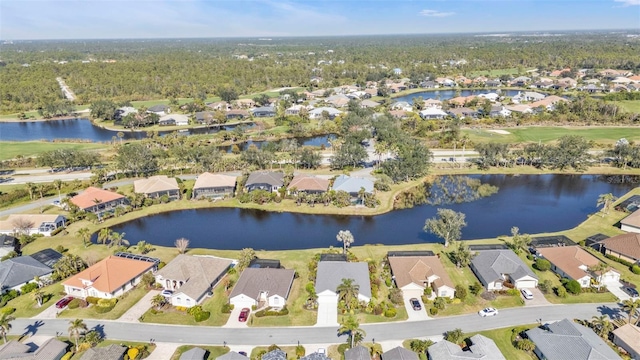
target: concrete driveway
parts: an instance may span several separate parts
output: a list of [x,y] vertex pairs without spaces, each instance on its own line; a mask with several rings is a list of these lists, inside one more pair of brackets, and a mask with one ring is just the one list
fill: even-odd
[[338,320],[337,311],[338,301],[337,296],[319,296],[318,301],[317,322],[315,326],[338,326]]
[[604,283],[605,287],[621,301],[623,301],[631,299],[631,296],[626,293],[622,288],[623,288],[623,284],[618,281],[609,281]]
[[227,322],[223,327],[228,328],[247,328],[249,320],[250,322],[251,312],[249,315],[246,322],[241,322],[238,320],[240,313],[243,308],[247,308],[251,310],[252,304],[248,303],[244,304],[236,304],[233,309]]
[[427,311],[423,302],[422,302],[421,298],[417,297],[416,298],[419,302],[421,306],[421,310],[414,310],[410,302],[411,297],[404,295],[404,303],[408,316],[407,321],[417,321],[428,320],[431,318],[427,315]]
[[[59,311],[63,311],[60,309],[56,308],[55,303],[54,304],[50,306],[44,310],[39,314],[31,318],[42,319],[53,319],[57,318],[57,315]],[[56,298],[56,302],[60,300]]]
[[129,322],[139,322],[139,318],[151,307],[151,299],[161,292],[158,290],[151,290],[146,294],[135,304],[128,310],[119,318],[120,321]]
[[520,292],[520,297],[524,300],[524,305],[528,307],[531,306],[543,306],[552,305],[545,297],[543,293],[537,288],[528,288],[533,294],[533,299],[529,300],[525,299],[524,298]]

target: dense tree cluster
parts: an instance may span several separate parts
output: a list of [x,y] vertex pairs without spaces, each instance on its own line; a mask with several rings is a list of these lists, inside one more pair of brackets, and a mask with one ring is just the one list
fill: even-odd
[[68,169],[76,167],[90,167],[100,163],[100,156],[96,152],[71,149],[59,149],[42,153],[37,159],[38,166],[41,166],[53,168],[61,168]]

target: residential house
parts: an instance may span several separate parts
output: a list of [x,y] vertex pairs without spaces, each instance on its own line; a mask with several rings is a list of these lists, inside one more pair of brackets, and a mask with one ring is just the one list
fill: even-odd
[[281,308],[286,305],[287,300],[294,280],[295,271],[291,269],[271,268],[246,268],[240,276],[229,297],[230,303],[238,307],[248,307],[255,306],[260,309],[266,306],[276,308]]
[[325,99],[325,103],[326,102],[337,108],[343,107],[347,105],[351,99],[347,96],[342,94],[336,94],[338,95],[333,95]]
[[179,360],[206,360],[207,351],[199,347],[193,347],[193,348],[181,354]]
[[568,102],[568,100],[561,97],[554,95],[550,95],[552,96],[545,97],[544,99],[536,101],[528,105],[532,108],[544,107],[547,110],[551,111],[555,110],[555,107],[558,103],[563,102]]
[[533,112],[532,108],[528,105],[524,104],[520,104],[518,105],[514,105],[506,106],[505,108],[513,113],[525,114],[529,114],[533,113]]
[[369,349],[361,345],[358,345],[354,347],[349,349],[347,349],[344,353],[344,359],[347,360],[371,360],[371,355],[370,357]]
[[392,104],[390,108],[392,110],[396,110],[413,111],[413,107],[409,102],[405,101],[400,101]]
[[401,289],[405,298],[420,298],[423,294],[426,287],[432,288],[432,297],[447,297],[453,300],[455,293],[455,287],[437,256],[432,253],[428,255],[412,255],[412,252],[390,252],[388,255],[388,261],[396,286]]
[[284,184],[284,175],[282,172],[262,171],[257,171],[250,174],[245,184],[245,189],[249,192],[255,190],[265,190],[271,192],[275,192],[279,190]]
[[337,289],[344,279],[353,279],[355,284],[359,286],[358,296],[358,300],[366,303],[370,301],[372,296],[369,278],[369,273],[368,264],[365,262],[326,261],[325,261],[321,261],[318,263],[315,287],[316,292],[319,298],[318,302],[328,302],[324,299],[334,299],[337,306]]
[[442,101],[435,99],[428,99],[424,100],[424,108],[432,108],[441,109],[442,107]]
[[41,250],[30,255],[34,259],[46,266],[53,269],[54,265],[64,256],[60,253],[50,248],[46,248]]
[[19,242],[14,236],[6,234],[1,234],[0,232],[0,257],[3,257],[10,253],[20,249],[16,247],[19,246]]
[[115,344],[112,344],[106,347],[100,347],[88,348],[80,359],[81,360],[122,360],[128,348],[124,346]]
[[604,254],[614,256],[620,259],[633,263],[640,262],[640,233],[628,233],[619,235],[600,241],[601,250]]
[[613,343],[618,346],[624,349],[629,355],[633,359],[640,359],[640,327],[629,323],[620,327],[613,331]]
[[233,196],[235,189],[237,179],[236,177],[222,174],[214,174],[206,172],[197,177],[193,189],[193,199],[208,198],[220,198],[228,196]]
[[[453,108],[460,108],[464,106],[470,99],[467,97],[462,96],[458,96],[450,99],[447,101],[449,105]],[[470,98],[474,98],[476,97],[472,97]]]
[[577,86],[577,82],[576,80],[569,77],[564,77],[566,78],[559,79],[557,82],[558,85],[562,85],[566,87],[567,88],[574,88]]
[[242,355],[234,351],[231,351],[227,353],[218,357],[217,356],[217,360],[248,360],[248,357],[244,355]]
[[312,119],[320,119],[324,117],[322,116],[327,116],[327,118],[331,120],[335,119],[335,117],[343,113],[343,112],[337,109],[330,107],[318,107],[320,108],[315,108],[309,111],[309,118]]
[[491,108],[489,115],[491,117],[510,117],[512,112],[502,105],[493,105]]
[[298,104],[296,104],[286,109],[285,112],[286,115],[299,115],[301,110],[304,108],[306,109],[306,106]]
[[401,83],[394,83],[387,85],[388,88],[390,93],[397,93],[403,91],[407,89],[407,87],[405,84]]
[[252,109],[251,112],[254,117],[273,117],[277,114],[276,113],[275,107],[267,106],[262,106],[264,107],[260,107]]
[[287,360],[287,354],[283,351],[279,349],[275,349],[262,355],[260,360]]
[[381,357],[382,360],[419,360],[417,353],[399,346],[394,348],[383,353]]
[[537,101],[542,100],[546,97],[544,94],[542,94],[535,92],[526,91],[524,92],[520,92],[511,99],[515,102],[513,103],[526,102],[533,102]]
[[49,236],[57,229],[65,226],[66,219],[63,215],[53,214],[10,214],[6,220],[0,221],[0,234],[14,235],[17,236],[21,234],[32,235],[40,234],[45,236]]
[[511,85],[514,86],[518,86],[522,87],[526,86],[530,81],[531,83],[531,78],[524,76],[519,76],[521,77],[517,77],[512,80],[511,81]]
[[499,100],[500,96],[499,94],[492,92],[491,93],[481,94],[480,93],[477,97],[479,98],[486,99],[492,102],[495,102]]
[[200,124],[212,124],[217,123],[218,120],[216,119],[215,114],[214,112],[209,111],[206,111],[202,112],[196,112],[195,115],[195,121]]
[[403,119],[407,117],[408,115],[406,111],[402,110],[393,110],[388,113],[393,117],[397,119]]
[[170,199],[179,199],[180,195],[180,190],[176,178],[170,178],[165,175],[157,175],[144,179],[134,180],[134,192],[138,194],[143,194],[149,198],[159,198],[166,195]]
[[231,104],[228,103],[224,101],[218,101],[220,102],[215,102],[207,104],[205,105],[208,107],[214,110],[223,111],[230,111],[232,108]]
[[546,247],[536,249],[539,255],[548,260],[551,264],[551,268],[554,272],[563,277],[578,281],[583,288],[590,287],[592,277],[599,283],[605,283],[611,281],[619,281],[620,277],[620,273],[612,269],[602,273],[596,273],[590,269],[602,263],[596,257],[590,254],[577,245],[572,246]]
[[252,108],[256,106],[256,102],[251,99],[238,99],[234,101],[235,106],[238,108],[243,108],[247,109],[248,108]]
[[225,116],[227,120],[242,120],[250,117],[250,113],[248,111],[240,109],[232,109],[234,110],[230,110],[225,113]]
[[495,80],[488,80],[485,82],[485,86],[487,87],[494,88],[500,87],[502,86],[502,82],[498,79],[493,79]]
[[587,92],[590,93],[595,93],[602,92],[602,87],[592,83],[583,87],[582,90]]
[[452,79],[439,77],[434,80],[434,81],[440,85],[443,86],[453,87],[457,85]]
[[603,340],[590,329],[586,327],[573,322],[567,319],[547,325],[543,328],[539,327],[526,331],[527,337],[536,344],[534,352],[540,359],[553,360],[584,360],[603,359],[612,360],[621,359]]
[[156,282],[162,285],[165,290],[174,291],[169,299],[171,304],[175,306],[192,307],[201,303],[205,297],[226,273],[233,263],[233,260],[211,256],[193,256],[180,254],[164,267],[155,273]]
[[43,343],[34,350],[33,347],[15,340],[11,340],[0,346],[0,359],[23,360],[61,360],[67,351],[68,344],[55,338],[50,338]]
[[114,114],[114,119],[116,123],[121,121],[122,119],[123,118],[130,114],[136,114],[139,112],[133,107],[123,107],[116,109],[116,110]]
[[329,184],[329,180],[317,177],[304,174],[299,174],[294,176],[289,185],[287,189],[289,193],[294,192],[303,192],[309,194],[315,194],[324,193],[328,190]]
[[188,115],[182,114],[169,114],[160,117],[159,122],[158,122],[160,126],[185,126],[189,125],[189,119]]
[[366,99],[360,102],[360,107],[363,108],[375,108],[381,105],[380,104],[380,103],[370,100]]
[[156,267],[157,263],[148,261],[131,259],[112,255],[93,265],[63,282],[65,292],[69,295],[80,298],[95,297],[107,299],[116,298],[135,287],[140,281],[143,275]]
[[147,113],[151,113],[156,114],[160,117],[162,117],[166,115],[171,113],[171,108],[167,105],[161,104],[157,104],[159,105],[154,105],[150,107],[147,109]]
[[471,345],[469,345],[464,349],[457,344],[444,340],[438,342],[432,345],[428,349],[429,360],[471,360],[475,359],[482,360],[507,360],[504,356],[493,340],[480,334],[477,334],[469,338]]
[[640,233],[640,209],[639,209],[635,211],[630,215],[620,221],[621,225],[621,230],[628,232],[639,233]]
[[472,260],[470,267],[476,276],[487,290],[501,290],[508,286],[503,283],[508,282],[518,289],[527,288],[536,288],[538,283],[538,278],[528,266],[511,250],[480,250]]
[[332,360],[326,354],[322,353],[314,352],[315,353],[311,353],[299,359],[302,360]]
[[364,178],[356,177],[352,177],[345,175],[339,175],[334,181],[332,189],[336,191],[344,191],[350,194],[353,202],[361,198],[361,191],[364,191],[365,193],[374,194],[374,184],[371,180]]
[[553,81],[546,79],[544,80],[540,80],[533,83],[529,85],[529,88],[536,89],[550,89],[554,85]]
[[458,108],[452,108],[446,113],[449,115],[453,117],[461,118],[462,119],[467,118],[471,118],[473,119],[478,117],[478,112],[475,110],[465,107],[462,107]]
[[21,287],[33,281],[36,276],[40,278],[47,278],[52,274],[53,270],[30,256],[21,256],[19,257],[11,258],[0,262],[0,294],[3,294],[11,290],[20,290]]
[[434,81],[427,81],[420,82],[419,86],[423,88],[432,89],[439,88],[440,86],[441,85]]
[[429,107],[419,112],[420,117],[427,120],[432,119],[443,119],[448,116],[448,114],[440,109],[436,108],[433,108]]
[[75,205],[81,210],[94,213],[99,216],[106,212],[111,212],[115,210],[115,208],[126,205],[127,203],[126,197],[117,193],[93,187],[89,187],[79,194],[71,198],[70,202]]

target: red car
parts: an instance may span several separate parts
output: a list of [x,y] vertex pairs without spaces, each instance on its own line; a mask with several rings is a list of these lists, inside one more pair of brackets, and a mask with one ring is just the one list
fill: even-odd
[[67,306],[74,298],[72,297],[66,297],[60,300],[55,304],[56,308],[61,309]]
[[250,309],[248,308],[243,308],[240,313],[238,318],[239,322],[246,322],[248,318],[249,312],[250,314]]

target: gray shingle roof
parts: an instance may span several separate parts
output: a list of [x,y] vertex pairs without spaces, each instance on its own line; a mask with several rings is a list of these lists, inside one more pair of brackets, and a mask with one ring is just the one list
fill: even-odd
[[621,359],[605,342],[590,329],[566,319],[549,325],[548,326],[548,331],[538,328],[532,329],[526,332],[527,336],[535,343],[538,350],[549,360],[608,360]]
[[333,190],[338,191],[345,191],[349,193],[358,193],[362,187],[365,189],[365,192],[372,193],[374,189],[374,185],[372,181],[364,178],[355,177],[351,177],[344,175],[339,175],[335,180],[333,186]]
[[262,354],[261,360],[287,360],[287,357],[285,352],[281,350],[277,349],[272,351],[271,351],[263,355]]
[[248,360],[248,357],[245,356],[238,353],[234,351],[230,351],[230,352],[221,356],[217,357],[217,360]]
[[382,354],[382,360],[419,360],[418,355],[414,352],[399,346],[392,349]]
[[368,264],[364,262],[352,262],[330,261],[322,261],[318,263],[316,282],[316,292],[320,293],[326,290],[336,292],[337,287],[342,283],[342,279],[354,279],[354,283],[359,285],[359,293],[371,299],[371,290],[370,285]]
[[51,338],[44,343],[27,359],[36,360],[56,360],[61,358],[66,352],[68,345],[65,343],[55,338]]
[[205,358],[206,352],[203,348],[195,347],[185,352],[180,356],[180,360],[204,360]]
[[370,357],[369,350],[365,347],[360,345],[353,348],[346,350],[344,354],[345,360],[371,360],[371,355]]
[[258,172],[252,172],[249,176],[246,182],[245,186],[250,186],[256,184],[268,184],[275,187],[279,187],[283,186],[284,182],[284,174],[281,172],[260,171]]
[[164,267],[157,272],[155,276],[161,276],[166,279],[177,280],[185,282],[175,293],[182,293],[196,300],[200,298],[205,292],[209,291],[212,285],[219,276],[228,269],[232,262],[231,259],[220,258],[209,256],[193,256],[180,254]]
[[19,355],[27,353],[30,349],[30,347],[15,340],[12,340],[0,346],[0,359],[9,359],[14,358]]
[[312,353],[300,359],[301,360],[332,360],[325,355],[325,354],[316,353]]
[[491,360],[506,360],[496,345],[494,341],[482,335],[478,334],[470,338],[472,345],[465,351],[458,345],[445,340],[443,340],[429,347],[428,351],[430,360],[463,360],[468,359]]
[[22,256],[0,262],[0,284],[1,288],[10,288],[33,280],[35,276],[41,277],[52,273],[52,269],[36,260],[30,256]]
[[257,300],[261,292],[266,292],[268,296],[279,295],[287,300],[292,283],[294,279],[295,271],[291,269],[261,268],[248,268],[243,271],[230,296],[230,298],[243,294],[253,299]]
[[486,251],[481,251],[472,259],[472,263],[480,280],[485,286],[494,281],[502,279],[501,274],[508,274],[516,281],[521,278],[527,276],[537,279],[538,278],[527,265],[523,263],[521,259],[511,250],[488,250]]
[[81,360],[121,360],[127,348],[123,346],[113,344],[106,347],[88,349],[80,359]]

